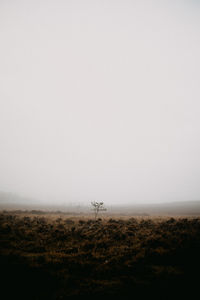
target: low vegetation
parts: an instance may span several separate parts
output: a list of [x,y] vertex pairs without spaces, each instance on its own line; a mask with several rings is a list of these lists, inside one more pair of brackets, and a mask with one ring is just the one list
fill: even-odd
[[90,298],[101,297],[120,297],[124,299],[129,299],[139,296],[139,300],[151,296],[158,299],[180,299],[181,295],[187,295],[191,298],[194,293],[198,291],[200,263],[200,218],[113,218],[97,219],[68,217],[64,215],[57,216],[29,214],[25,215],[3,211],[0,215],[0,257],[2,292],[6,293],[3,299],[73,299],[85,297]]

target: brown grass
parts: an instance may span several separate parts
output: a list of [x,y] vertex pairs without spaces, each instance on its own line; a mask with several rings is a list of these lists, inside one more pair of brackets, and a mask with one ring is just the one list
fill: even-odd
[[[87,298],[106,297],[110,298],[120,296],[124,299],[136,296],[143,298],[153,296],[158,299],[166,299],[188,294],[191,298],[192,293],[198,290],[198,284],[200,261],[200,218],[152,218],[148,217],[130,218],[106,218],[95,221],[91,218],[84,218],[53,214],[29,214],[5,212],[0,214],[0,259],[2,279],[1,281],[8,299],[66,299],[86,296]],[[7,288],[9,283],[11,289]]]

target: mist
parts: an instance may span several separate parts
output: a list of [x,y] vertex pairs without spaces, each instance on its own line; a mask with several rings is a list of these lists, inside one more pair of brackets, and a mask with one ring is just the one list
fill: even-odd
[[196,1],[161,1],[129,0],[85,1],[76,0],[62,1],[8,1],[0,0],[0,81],[0,190],[38,199],[43,203],[89,203],[94,200],[103,201],[107,204],[163,203],[173,201],[192,201],[200,199],[200,162],[199,158],[200,148],[200,90],[199,86],[200,74],[200,3]]

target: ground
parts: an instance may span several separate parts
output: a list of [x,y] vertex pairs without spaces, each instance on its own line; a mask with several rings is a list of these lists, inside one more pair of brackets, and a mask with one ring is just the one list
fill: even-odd
[[85,296],[89,299],[120,297],[124,299],[146,299],[152,296],[157,299],[177,299],[187,296],[192,299],[197,291],[198,293],[200,261],[200,218],[194,217],[130,217],[126,218],[110,217],[95,220],[91,217],[81,216],[77,217],[69,216],[64,214],[60,215],[48,214],[7,212],[5,211],[0,213],[0,259],[2,291],[5,295],[4,299],[46,299],[50,300],[63,299],[79,299]]

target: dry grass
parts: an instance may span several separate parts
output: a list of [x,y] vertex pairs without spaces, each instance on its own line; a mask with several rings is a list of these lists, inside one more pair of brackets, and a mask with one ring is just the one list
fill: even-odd
[[169,298],[182,294],[190,293],[190,297],[198,288],[198,284],[200,261],[199,255],[200,251],[200,218],[152,218],[148,217],[128,218],[109,218],[94,220],[88,217],[82,217],[53,214],[29,214],[5,212],[0,214],[0,233],[1,237],[0,252],[0,259],[3,286],[10,284],[13,289],[6,289],[7,299],[26,299],[66,299],[86,296],[97,297],[117,297],[127,298],[138,295],[145,298],[153,295],[156,299]]

